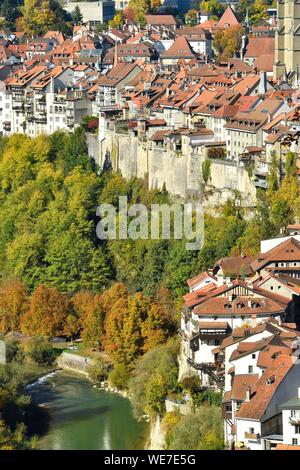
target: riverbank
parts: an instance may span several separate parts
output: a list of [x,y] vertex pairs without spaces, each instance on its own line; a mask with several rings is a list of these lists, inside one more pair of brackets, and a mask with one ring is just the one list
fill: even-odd
[[30,392],[33,402],[43,408],[50,415],[50,425],[47,433],[39,439],[38,448],[45,450],[102,450],[143,450],[149,434],[149,427],[148,423],[138,421],[134,418],[131,406],[128,399],[114,393],[95,388],[87,377],[72,372],[60,370],[45,381],[40,381]]

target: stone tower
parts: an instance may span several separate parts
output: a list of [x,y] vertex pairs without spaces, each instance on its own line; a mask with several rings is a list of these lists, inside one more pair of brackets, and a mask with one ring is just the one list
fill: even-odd
[[300,0],[278,0],[277,25],[275,39],[275,62],[273,72],[274,79],[277,79],[286,73],[288,74],[291,72],[297,73],[300,63]]

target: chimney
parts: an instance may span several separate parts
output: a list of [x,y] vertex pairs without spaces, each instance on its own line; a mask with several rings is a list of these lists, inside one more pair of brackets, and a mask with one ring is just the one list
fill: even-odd
[[260,80],[259,89],[259,93],[263,95],[266,94],[267,90],[267,76],[266,72],[262,71],[260,71]]
[[251,388],[252,387],[248,386],[246,392],[246,396],[245,401],[248,402],[250,401],[251,395]]

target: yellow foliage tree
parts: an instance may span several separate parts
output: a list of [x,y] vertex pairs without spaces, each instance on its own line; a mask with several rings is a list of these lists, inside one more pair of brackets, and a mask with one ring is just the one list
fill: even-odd
[[31,36],[44,33],[49,29],[55,20],[55,16],[49,5],[49,0],[24,0],[24,5],[21,10],[23,16],[22,21],[23,29],[25,33]]

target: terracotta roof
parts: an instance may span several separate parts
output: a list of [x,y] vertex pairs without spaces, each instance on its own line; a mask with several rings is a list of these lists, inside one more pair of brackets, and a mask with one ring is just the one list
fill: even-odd
[[256,374],[238,374],[234,376],[232,387],[231,398],[232,399],[239,401],[244,401],[246,398],[246,393],[249,386],[251,390],[252,390],[257,382],[260,375]]
[[273,337],[274,336],[271,336],[255,342],[246,341],[248,342],[240,342],[237,347],[237,348],[231,355],[229,361],[231,362],[253,353],[257,351],[262,350],[272,341]]
[[250,265],[254,271],[258,271],[273,262],[287,261],[296,261],[300,260],[300,242],[295,239],[296,238],[291,237],[284,241],[267,252],[259,254],[258,258]]
[[283,354],[289,356],[292,354],[292,350],[289,348],[285,346],[279,346],[271,344],[270,344],[266,347],[259,353],[257,363],[257,367],[259,367],[265,369],[271,366],[274,359],[281,354]]
[[217,28],[223,29],[229,26],[235,26],[239,25],[239,23],[234,12],[230,6],[228,6],[220,19],[217,24]]
[[121,81],[128,75],[137,67],[138,69],[138,66],[134,63],[125,64],[123,63],[119,63],[109,71],[106,75],[101,77],[97,82],[100,85],[114,86],[115,85]]
[[176,31],[176,35],[179,36],[185,36],[188,40],[192,40],[193,39],[197,41],[202,38],[204,41],[206,38],[207,34],[204,29],[203,29],[199,27],[190,27],[186,26],[177,30]]
[[[240,274],[251,275],[253,272],[251,268],[251,264],[254,260],[254,257],[250,256],[230,256],[232,257],[223,258],[219,259],[215,264],[214,268],[218,266],[221,268],[225,276],[237,276]],[[228,105],[227,108],[231,108]],[[233,109],[236,109],[235,105]]]
[[[246,316],[259,315],[279,315],[283,313],[285,308],[277,302],[270,299],[261,299],[244,296],[238,296],[235,300],[231,301],[228,296],[223,296],[223,297],[207,299],[208,300],[203,299],[202,303],[194,308],[193,313],[199,316],[205,316],[209,315],[214,316],[241,316],[248,315]],[[248,302],[252,303],[249,307]],[[198,302],[201,302],[200,298]]]
[[289,451],[292,450],[298,450],[298,451],[300,450],[300,446],[298,445],[282,444],[277,444],[275,450],[286,450],[284,451],[289,450]]
[[245,58],[255,58],[265,54],[274,54],[275,52],[275,38],[273,37],[250,37],[249,42],[246,48]]
[[248,93],[259,83],[260,79],[260,75],[247,75],[247,76],[234,86],[234,90],[238,92],[242,95],[244,95]]
[[278,387],[293,365],[293,358],[290,356],[281,355],[274,360],[272,364],[263,374],[258,381],[253,391],[253,394],[250,401],[243,403],[236,415],[237,420],[239,418],[259,420],[262,418],[270,402]]
[[186,38],[184,37],[177,37],[173,43],[170,48],[162,52],[161,57],[164,58],[179,58],[190,59],[196,56],[195,55],[195,54],[192,50]]
[[275,60],[275,51],[274,53],[266,54],[262,54],[257,57],[256,58],[254,62],[254,67],[261,71],[268,72],[273,72],[273,67]]
[[219,329],[226,330],[230,327],[229,326],[228,322],[220,322],[216,321],[208,322],[210,321],[202,322],[201,321],[197,323],[199,330],[204,329],[212,329],[216,330]]
[[151,141],[159,142],[164,140],[164,136],[166,135],[167,131],[165,130],[159,130],[155,132],[154,132],[152,136],[150,138]]
[[176,25],[176,21],[174,17],[171,15],[147,15],[145,16],[147,24],[156,25]]
[[210,278],[208,279],[212,279],[216,280],[216,278],[212,275],[211,275],[206,271],[197,275],[190,279],[188,279],[187,283],[190,288],[192,288],[203,281],[204,280]]
[[231,390],[227,391],[226,391],[223,396],[222,400],[222,404],[223,403],[231,401]]

